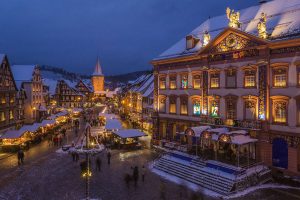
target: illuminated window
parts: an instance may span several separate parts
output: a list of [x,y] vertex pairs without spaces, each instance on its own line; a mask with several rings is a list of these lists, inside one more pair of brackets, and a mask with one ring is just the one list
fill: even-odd
[[194,100],[193,105],[193,114],[196,115],[200,115],[201,113],[201,105],[200,100]]
[[273,83],[274,87],[286,87],[287,85],[287,69],[284,69],[281,68],[277,69],[273,69]]
[[186,75],[182,75],[181,78],[181,88],[183,89],[187,89],[188,87],[188,75],[184,74]]
[[226,87],[229,88],[235,88],[236,86],[236,71],[231,69],[227,70],[226,71]]
[[244,80],[244,87],[247,88],[251,88],[256,86],[256,71],[254,70],[247,70],[245,71]]
[[9,113],[9,118],[10,120],[14,119],[14,115],[12,110],[10,110]]
[[6,98],[4,93],[2,96],[1,94],[1,104],[5,104],[6,102]]
[[176,89],[177,88],[176,81],[176,75],[172,75],[174,76],[170,76],[170,80],[169,83],[170,81],[169,87],[170,85],[170,89]]
[[0,112],[0,121],[2,122],[6,120],[5,115],[5,113],[4,112]]
[[176,97],[170,97],[170,101],[169,110],[170,113],[175,114],[176,112]]
[[194,89],[200,89],[201,87],[201,76],[199,75],[194,75],[193,78],[193,85]]
[[16,96],[12,95],[10,97],[10,103],[14,103],[15,101],[15,97]]
[[212,100],[211,104],[210,115],[213,117],[218,117],[219,115],[219,101],[217,100]]
[[164,98],[160,98],[159,105],[159,112],[160,112],[164,113],[166,110],[166,99]]
[[159,88],[162,89],[166,89],[166,78],[165,77],[161,77],[159,80]]
[[287,102],[285,101],[274,101],[273,104],[273,108],[274,122],[279,123],[286,123],[287,121]]
[[188,99],[185,97],[184,97],[180,99],[180,113],[183,115],[187,115],[188,113]]
[[215,74],[211,74],[210,77],[210,87],[213,88],[219,88],[220,87],[219,83],[220,75],[219,73],[213,73]]

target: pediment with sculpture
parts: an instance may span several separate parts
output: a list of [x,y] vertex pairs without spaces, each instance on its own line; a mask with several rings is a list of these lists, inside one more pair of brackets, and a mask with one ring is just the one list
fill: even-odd
[[219,53],[236,50],[239,50],[251,47],[257,46],[260,44],[255,41],[252,40],[245,37],[239,36],[239,35],[234,33],[230,33],[224,38],[210,49],[210,53]]

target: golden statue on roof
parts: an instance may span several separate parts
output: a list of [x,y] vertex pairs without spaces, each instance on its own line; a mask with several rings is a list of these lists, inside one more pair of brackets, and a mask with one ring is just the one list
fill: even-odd
[[240,23],[239,21],[240,17],[240,13],[239,12],[235,12],[232,8],[232,10],[228,7],[227,6],[226,13],[227,17],[229,20],[229,27],[235,28],[239,28],[240,27]]
[[266,14],[263,12],[262,11],[260,19],[257,25],[258,33],[259,37],[265,39],[266,39],[268,35],[266,25]]
[[209,33],[207,32],[209,31],[205,31],[204,35],[203,36],[203,46],[205,46],[210,42],[210,38],[211,38]]

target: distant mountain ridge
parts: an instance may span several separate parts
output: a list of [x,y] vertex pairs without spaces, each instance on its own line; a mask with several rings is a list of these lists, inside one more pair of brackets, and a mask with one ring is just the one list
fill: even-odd
[[[68,71],[64,69],[57,67],[42,65],[40,68],[42,73],[42,77],[46,79],[59,80],[61,79],[68,80],[71,82],[78,82],[81,78],[81,80],[90,79],[92,75],[84,75],[73,72]],[[126,84],[130,81],[137,79],[140,76],[147,73],[147,74],[152,72],[149,70],[142,70],[144,71],[129,72],[131,73],[121,74],[117,75],[105,76],[105,82],[109,84],[111,84],[115,87],[119,86],[120,85]]]

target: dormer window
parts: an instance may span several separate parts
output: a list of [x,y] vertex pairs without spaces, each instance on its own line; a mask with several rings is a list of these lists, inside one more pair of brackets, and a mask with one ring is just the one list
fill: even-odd
[[187,36],[186,37],[186,49],[188,50],[194,48],[199,40],[200,39],[195,38],[193,35],[189,35]]

